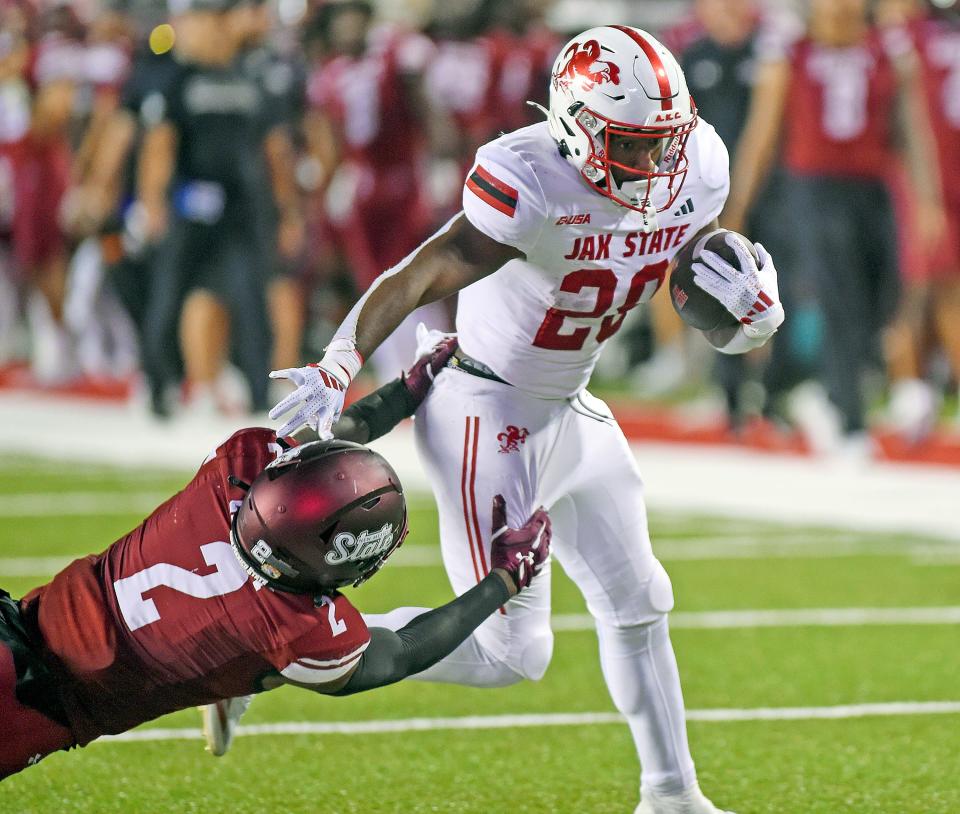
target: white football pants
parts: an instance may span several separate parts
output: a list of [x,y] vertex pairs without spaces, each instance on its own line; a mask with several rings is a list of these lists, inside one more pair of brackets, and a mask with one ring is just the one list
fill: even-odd
[[[455,593],[462,594],[489,572],[492,499],[496,493],[505,496],[509,525],[521,526],[538,506],[547,506],[553,522],[553,553],[583,594],[598,631],[602,669],[613,700],[629,723],[640,757],[643,787],[670,794],[693,785],[696,773],[688,750],[682,694],[665,615],[674,606],[670,580],[651,550],[640,475],[626,440],[606,405],[585,392],[571,400],[548,400],[531,397],[511,386],[449,368],[442,371],[416,416],[415,427],[419,452],[430,478],[438,507],[443,560]],[[450,656],[415,678],[483,687],[505,686],[525,678],[536,680],[544,675],[552,655],[553,637],[550,626],[550,565],[533,584],[492,616]],[[365,616],[369,625],[399,628],[424,609],[402,608],[384,616]]]

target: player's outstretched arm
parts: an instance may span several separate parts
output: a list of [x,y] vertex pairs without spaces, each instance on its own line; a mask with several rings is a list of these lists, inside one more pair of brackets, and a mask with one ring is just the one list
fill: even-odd
[[290,379],[298,388],[269,411],[270,419],[277,419],[296,408],[279,430],[278,435],[289,435],[302,425],[309,424],[325,438],[342,410],[344,393],[367,357],[391,334],[404,318],[419,306],[439,300],[494,272],[509,260],[523,256],[519,250],[495,241],[477,229],[462,214],[455,217],[400,265],[382,274],[349,313],[320,362],[306,367],[271,372],[271,377]]
[[514,595],[525,588],[542,568],[549,555],[551,534],[550,520],[544,508],[538,509],[522,527],[514,529],[507,526],[505,501],[499,495],[494,499],[491,556],[492,570],[478,585],[444,606],[420,615],[396,632],[381,628],[371,628],[371,642],[346,684],[337,690],[320,690],[339,695],[351,694],[391,684],[427,669],[452,652],[492,613]]
[[[365,445],[390,432],[399,422],[413,414],[426,397],[435,377],[445,366],[457,347],[455,337],[448,337],[434,346],[432,350],[419,358],[411,368],[396,379],[384,385],[345,409],[340,420],[333,426],[333,437]],[[306,425],[294,435],[295,439],[302,443],[317,440],[318,434]]]
[[[389,336],[406,316],[418,307],[444,298],[493,273],[510,260],[524,256],[518,249],[497,242],[479,230],[461,213],[421,246],[409,261],[381,275],[351,313],[355,320],[355,340],[358,351],[366,358]],[[349,315],[338,334],[352,321]]]

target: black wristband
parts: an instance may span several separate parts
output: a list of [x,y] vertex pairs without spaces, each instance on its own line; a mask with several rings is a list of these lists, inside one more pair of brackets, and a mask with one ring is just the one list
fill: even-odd
[[400,422],[414,413],[418,405],[400,378],[390,382],[346,408],[341,420],[348,419],[366,426],[370,436],[362,443],[368,443],[386,434]]

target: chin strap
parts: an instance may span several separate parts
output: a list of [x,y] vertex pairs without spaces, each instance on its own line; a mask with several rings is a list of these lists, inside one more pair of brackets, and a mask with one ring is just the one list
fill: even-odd
[[[643,220],[643,231],[650,234],[658,228],[657,210],[653,203],[648,199],[642,209],[638,210]],[[636,206],[640,206],[639,196],[634,191],[642,184],[646,192],[646,182],[634,181],[627,181],[622,185],[618,185],[618,189]]]

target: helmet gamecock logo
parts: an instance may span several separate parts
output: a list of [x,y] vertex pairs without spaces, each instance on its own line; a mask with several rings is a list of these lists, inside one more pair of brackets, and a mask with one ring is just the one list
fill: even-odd
[[554,85],[566,88],[579,77],[584,80],[584,90],[590,91],[598,84],[606,83],[619,84],[620,69],[614,62],[599,60],[601,51],[599,43],[595,40],[589,40],[581,46],[579,43],[573,43],[564,54],[566,61],[553,76]]
[[505,431],[498,434],[497,439],[500,444],[499,453],[505,453],[519,451],[520,445],[524,444],[529,432],[527,428],[519,428],[514,425],[508,425],[505,429]]

